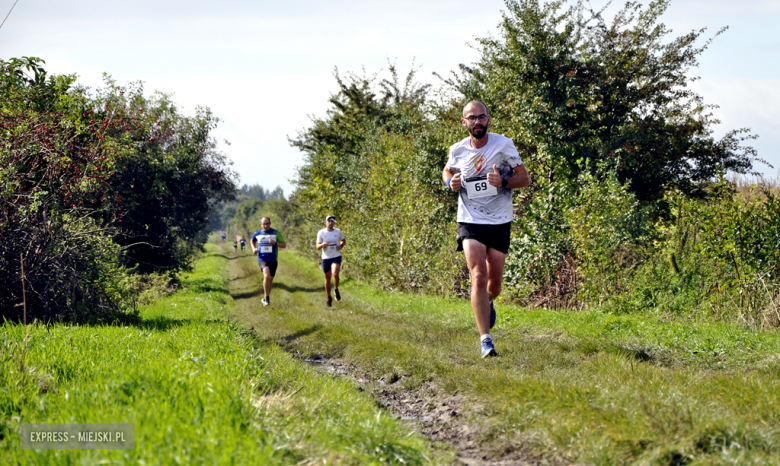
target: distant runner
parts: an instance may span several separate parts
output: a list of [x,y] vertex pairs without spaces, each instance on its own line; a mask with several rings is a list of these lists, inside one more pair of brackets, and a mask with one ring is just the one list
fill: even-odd
[[253,254],[258,255],[259,266],[263,272],[264,277],[263,280],[264,297],[261,301],[264,307],[270,305],[270,294],[273,280],[278,266],[278,262],[277,258],[278,248],[286,248],[285,240],[279,231],[271,228],[271,222],[269,217],[263,217],[261,220],[262,229],[255,232],[251,238],[251,242]]
[[449,189],[459,192],[457,217],[458,227],[458,251],[464,251],[472,282],[471,305],[480,335],[481,357],[498,356],[489,331],[495,323],[496,315],[493,300],[500,294],[505,259],[509,249],[511,222],[513,216],[512,201],[512,189],[526,187],[530,184],[530,178],[512,140],[504,136],[487,132],[491,121],[486,105],[479,101],[471,101],[464,108],[461,123],[470,132],[468,137],[450,147],[448,160],[442,172],[443,180]]
[[331,275],[335,286],[335,296],[337,301],[341,300],[339,289],[339,273],[342,260],[341,249],[346,245],[346,241],[345,237],[340,229],[334,228],[336,218],[332,215],[327,215],[325,222],[326,228],[319,230],[317,234],[316,243],[316,249],[322,251],[322,269],[325,275],[325,285],[327,297],[327,306],[332,306],[331,287]]
[[234,248],[234,252],[237,253],[238,245],[237,239],[236,241],[235,238],[233,244]]
[[246,240],[243,238],[242,237],[239,241],[242,252],[242,253],[245,252],[246,244]]
[[226,240],[226,236],[227,236],[225,232],[223,230],[221,233],[221,238],[223,242]]

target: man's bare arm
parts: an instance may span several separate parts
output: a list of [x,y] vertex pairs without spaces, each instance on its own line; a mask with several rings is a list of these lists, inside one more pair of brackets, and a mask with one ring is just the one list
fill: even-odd
[[520,165],[515,167],[514,168],[514,175],[508,179],[507,188],[513,188],[511,189],[528,187],[531,183],[531,179],[524,165]]
[[460,171],[454,172],[450,168],[444,167],[442,174],[442,178],[445,185],[447,185],[447,180],[451,178],[449,185],[449,189],[454,191],[458,191],[461,189],[462,185],[461,175]]

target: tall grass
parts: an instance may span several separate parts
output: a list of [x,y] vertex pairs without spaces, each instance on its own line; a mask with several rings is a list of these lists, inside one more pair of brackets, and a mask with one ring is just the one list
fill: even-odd
[[[89,464],[106,463],[179,464],[290,464],[312,462],[354,464],[420,464],[429,461],[430,445],[396,420],[378,410],[370,398],[354,390],[351,383],[320,375],[296,362],[272,344],[258,344],[252,335],[230,323],[225,316],[233,304],[220,271],[227,257],[212,251],[199,260],[194,271],[182,280],[184,290],[140,309],[141,321],[135,326],[5,325],[0,328],[0,456],[9,464]],[[134,423],[137,448],[133,450],[20,450],[20,423]]]

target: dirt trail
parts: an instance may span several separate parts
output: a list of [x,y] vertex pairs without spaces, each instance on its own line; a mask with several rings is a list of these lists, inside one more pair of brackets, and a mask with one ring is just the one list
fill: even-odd
[[[386,375],[376,380],[359,367],[322,356],[313,359],[302,356],[295,348],[293,342],[297,335],[291,335],[275,341],[295,357],[317,369],[341,377],[351,378],[358,383],[358,390],[369,392],[374,396],[380,406],[390,411],[399,418],[414,424],[417,430],[428,437],[433,443],[444,443],[456,449],[458,463],[472,466],[519,466],[551,464],[527,452],[516,450],[501,452],[481,450],[480,427],[473,420],[482,408],[460,396],[446,395],[431,382],[415,390],[403,389],[403,376]],[[263,308],[260,301],[263,296],[260,271],[252,254],[234,254],[228,246],[219,248],[229,259],[225,272],[227,276],[230,290],[236,304],[235,318],[239,323],[256,331],[262,328],[267,335],[268,326],[273,326],[275,317],[280,309],[293,310],[303,306],[310,307],[324,300],[324,288],[322,284],[295,272],[281,260],[271,295],[271,307]]]

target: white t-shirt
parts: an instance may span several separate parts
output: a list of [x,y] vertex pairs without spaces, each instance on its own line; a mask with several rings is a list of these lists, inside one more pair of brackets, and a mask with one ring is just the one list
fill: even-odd
[[334,227],[333,231],[328,231],[326,227],[317,232],[317,243],[327,242],[328,246],[322,249],[322,259],[332,259],[341,256],[340,250],[336,249],[341,240],[345,239],[345,237],[340,229]]
[[[513,168],[523,163],[512,140],[504,136],[494,133],[488,133],[488,141],[486,145],[479,149],[472,148],[469,136],[449,148],[449,157],[445,167],[455,173],[460,171],[462,181],[464,185],[459,194],[457,217],[457,222],[479,224],[492,224],[496,225],[510,222],[513,218],[512,199],[512,188],[495,188],[497,194],[480,197],[476,197],[486,184],[476,180],[469,182],[468,179],[478,177],[486,177],[488,173],[493,171],[494,163],[503,179],[511,177]],[[478,184],[481,186],[472,185],[471,192],[475,196],[469,197],[466,182]],[[493,187],[488,187],[492,192]]]

